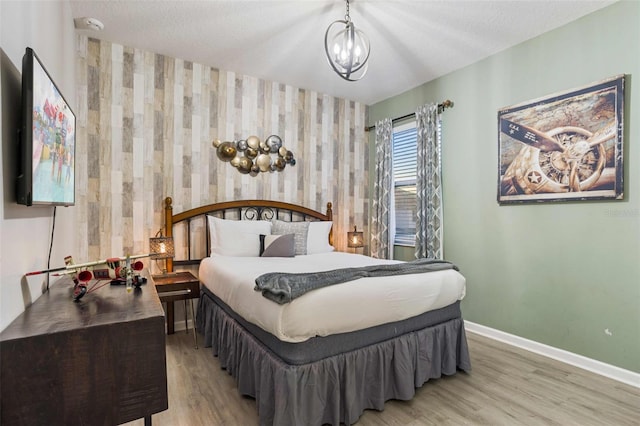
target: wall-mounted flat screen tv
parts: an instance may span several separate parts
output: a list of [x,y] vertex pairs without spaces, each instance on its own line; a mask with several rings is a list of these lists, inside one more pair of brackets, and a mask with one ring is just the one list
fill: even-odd
[[27,46],[22,65],[22,101],[21,112],[22,118],[19,141],[20,145],[16,196],[18,204],[31,205],[51,205],[70,206],[75,204],[75,171],[76,117],[63,95],[33,50]]

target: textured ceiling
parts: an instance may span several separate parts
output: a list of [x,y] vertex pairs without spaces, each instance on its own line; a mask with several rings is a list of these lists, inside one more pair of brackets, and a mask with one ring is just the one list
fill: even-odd
[[219,68],[362,102],[370,105],[403,92],[574,20],[610,4],[616,0],[589,1],[585,0],[443,0],[439,1],[379,0],[350,0],[350,15],[354,24],[368,35],[372,46],[368,73],[361,81],[345,82],[332,71],[324,55],[324,33],[329,24],[345,16],[345,2],[338,0],[263,0],[259,1],[231,0],[192,1],[188,0],[155,1],[145,0],[71,1],[73,17],[92,17],[104,22],[105,28],[100,32],[77,30],[89,36],[196,62]]

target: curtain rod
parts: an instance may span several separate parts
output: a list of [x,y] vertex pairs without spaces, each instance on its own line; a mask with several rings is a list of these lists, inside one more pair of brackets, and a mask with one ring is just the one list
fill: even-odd
[[[439,113],[443,112],[445,108],[452,108],[454,105],[453,101],[447,99],[441,103],[437,105]],[[394,118],[392,119],[392,123],[398,121],[406,119],[416,115],[414,114],[416,113],[412,113],[403,116]],[[376,128],[375,124],[364,128],[365,132],[367,132]]]

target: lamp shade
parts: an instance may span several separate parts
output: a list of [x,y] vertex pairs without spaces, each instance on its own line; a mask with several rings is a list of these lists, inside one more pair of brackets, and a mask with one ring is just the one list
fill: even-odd
[[175,254],[174,247],[174,241],[172,237],[154,237],[149,239],[150,245],[150,251],[152,259],[160,259],[173,258]]
[[357,231],[357,227],[354,226],[354,230],[352,232],[348,232],[347,234],[348,240],[348,247],[351,248],[360,248],[364,246],[363,239],[363,232],[361,232]]

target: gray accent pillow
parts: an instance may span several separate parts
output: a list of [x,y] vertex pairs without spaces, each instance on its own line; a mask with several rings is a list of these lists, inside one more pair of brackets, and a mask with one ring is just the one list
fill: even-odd
[[295,255],[303,255],[307,254],[307,239],[309,226],[309,222],[287,222],[279,220],[273,220],[271,234],[278,235],[295,234]]
[[280,235],[264,235],[260,234],[260,257],[295,257],[294,234]]

